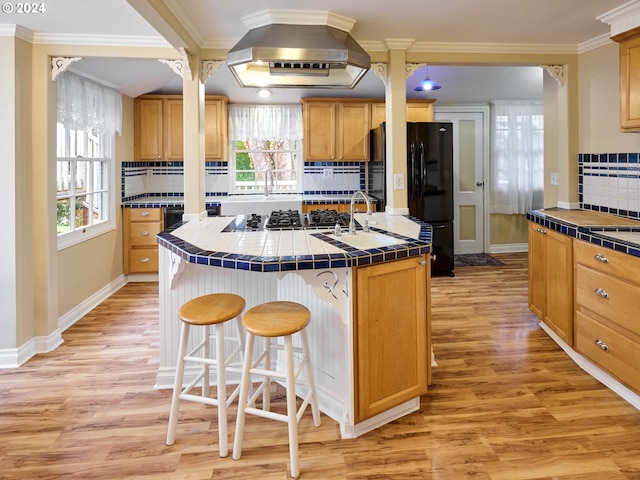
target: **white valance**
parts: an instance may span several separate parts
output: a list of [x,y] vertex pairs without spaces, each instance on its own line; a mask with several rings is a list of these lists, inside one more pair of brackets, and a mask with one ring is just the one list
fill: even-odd
[[229,108],[229,141],[266,140],[271,140],[275,139],[292,141],[297,140],[303,140],[302,105],[253,105],[231,104]]
[[122,98],[120,93],[115,90],[66,70],[56,78],[57,86],[57,121],[69,129],[78,130],[92,129],[101,134],[108,134],[121,133],[122,125]]

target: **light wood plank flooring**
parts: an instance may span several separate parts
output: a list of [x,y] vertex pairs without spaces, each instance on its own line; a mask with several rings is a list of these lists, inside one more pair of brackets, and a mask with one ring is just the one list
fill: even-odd
[[[337,424],[324,415],[321,428],[314,428],[308,411],[300,423],[300,462],[303,479],[480,479],[503,480],[551,479],[567,480],[640,479],[640,413],[578,368],[540,328],[536,317],[527,310],[527,275],[526,254],[497,255],[506,266],[457,268],[455,278],[433,278],[433,339],[438,367],[434,369],[433,385],[422,399],[421,410],[354,440],[340,440]],[[247,418],[243,457],[237,461],[218,457],[215,409],[183,401],[175,445],[164,445],[171,392],[153,390],[158,358],[158,305],[156,284],[128,284],[62,335],[66,342],[53,352],[37,356],[17,370],[0,370],[0,479],[285,479],[289,470],[286,425],[252,416]],[[284,408],[280,391],[274,407]],[[235,420],[235,404],[230,411],[230,423]]]

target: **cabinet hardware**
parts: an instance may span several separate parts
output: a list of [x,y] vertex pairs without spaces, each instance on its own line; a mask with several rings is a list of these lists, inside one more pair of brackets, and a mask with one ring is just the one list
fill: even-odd
[[141,234],[141,236],[145,236],[143,237],[149,236],[149,232],[147,231],[142,231]]
[[145,257],[141,259],[141,263],[147,263],[151,260],[147,257]]
[[604,352],[609,352],[609,349],[605,342],[599,339],[595,339],[595,344],[601,348]]
[[426,264],[426,260],[422,259],[420,261],[419,259],[419,263],[421,266],[425,266]]
[[597,288],[594,292],[597,296],[602,297],[600,298],[608,299],[608,294],[605,290],[601,288]]
[[436,261],[437,257],[436,258],[436,254],[431,254],[430,256],[432,261]]
[[147,211],[144,211],[139,214],[143,217],[147,217],[151,214]]
[[599,261],[603,263],[608,263],[608,258],[602,254],[599,253],[594,256],[595,260]]
[[537,231],[542,234],[546,234],[547,233],[546,230],[545,230],[541,228],[537,228]]

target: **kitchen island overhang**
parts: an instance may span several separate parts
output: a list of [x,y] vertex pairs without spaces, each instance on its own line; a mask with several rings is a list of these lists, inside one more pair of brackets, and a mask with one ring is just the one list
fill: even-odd
[[[371,216],[356,214],[356,220],[362,224],[365,216],[371,225],[371,237],[365,237],[369,232],[356,232],[364,246],[352,246],[354,238],[347,235],[335,236],[333,230],[322,229],[240,232],[222,232],[234,217],[214,217],[175,225],[158,235],[159,253],[160,361],[156,382],[156,388],[172,388],[179,335],[178,309],[185,302],[197,296],[218,292],[236,293],[244,297],[248,308],[267,301],[284,300],[302,303],[312,311],[312,322],[307,328],[312,352],[312,361],[321,411],[340,424],[342,438],[353,438],[418,409],[421,392],[405,400],[401,398],[382,412],[363,419],[358,413],[357,344],[357,328],[353,301],[356,297],[354,272],[362,268],[403,261],[423,265],[431,250],[431,227],[415,218],[377,213]],[[416,295],[423,296],[425,302],[417,301],[417,317],[424,318],[424,330],[430,338],[427,322],[428,289],[421,287]],[[375,236],[396,239],[399,243],[370,248],[365,243]],[[424,354],[415,370],[426,377],[431,356]],[[430,349],[430,340],[419,338],[417,343]],[[196,371],[186,371],[185,382],[196,376]],[[201,341],[195,334],[191,342]]]

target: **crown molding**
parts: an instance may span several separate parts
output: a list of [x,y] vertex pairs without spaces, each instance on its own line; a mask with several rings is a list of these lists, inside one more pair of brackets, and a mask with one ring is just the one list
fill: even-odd
[[268,9],[256,13],[247,15],[240,19],[249,30],[273,24],[314,25],[326,25],[350,33],[357,20],[328,11],[311,10]]
[[2,24],[0,27],[0,37],[11,37],[18,38],[25,41],[29,43],[33,43],[34,36],[34,32],[26,28],[19,25],[13,24]]
[[165,39],[159,36],[129,36],[107,35],[99,35],[57,34],[43,34],[35,33],[32,43],[37,44],[81,45],[82,46],[115,46],[138,47],[168,47],[173,48]]
[[614,36],[637,27],[640,26],[640,0],[633,0],[595,18],[596,19],[611,26],[611,36]]
[[578,53],[581,54],[609,44],[614,42],[611,39],[609,34],[605,34],[594,38],[586,42],[584,42],[578,45]]

